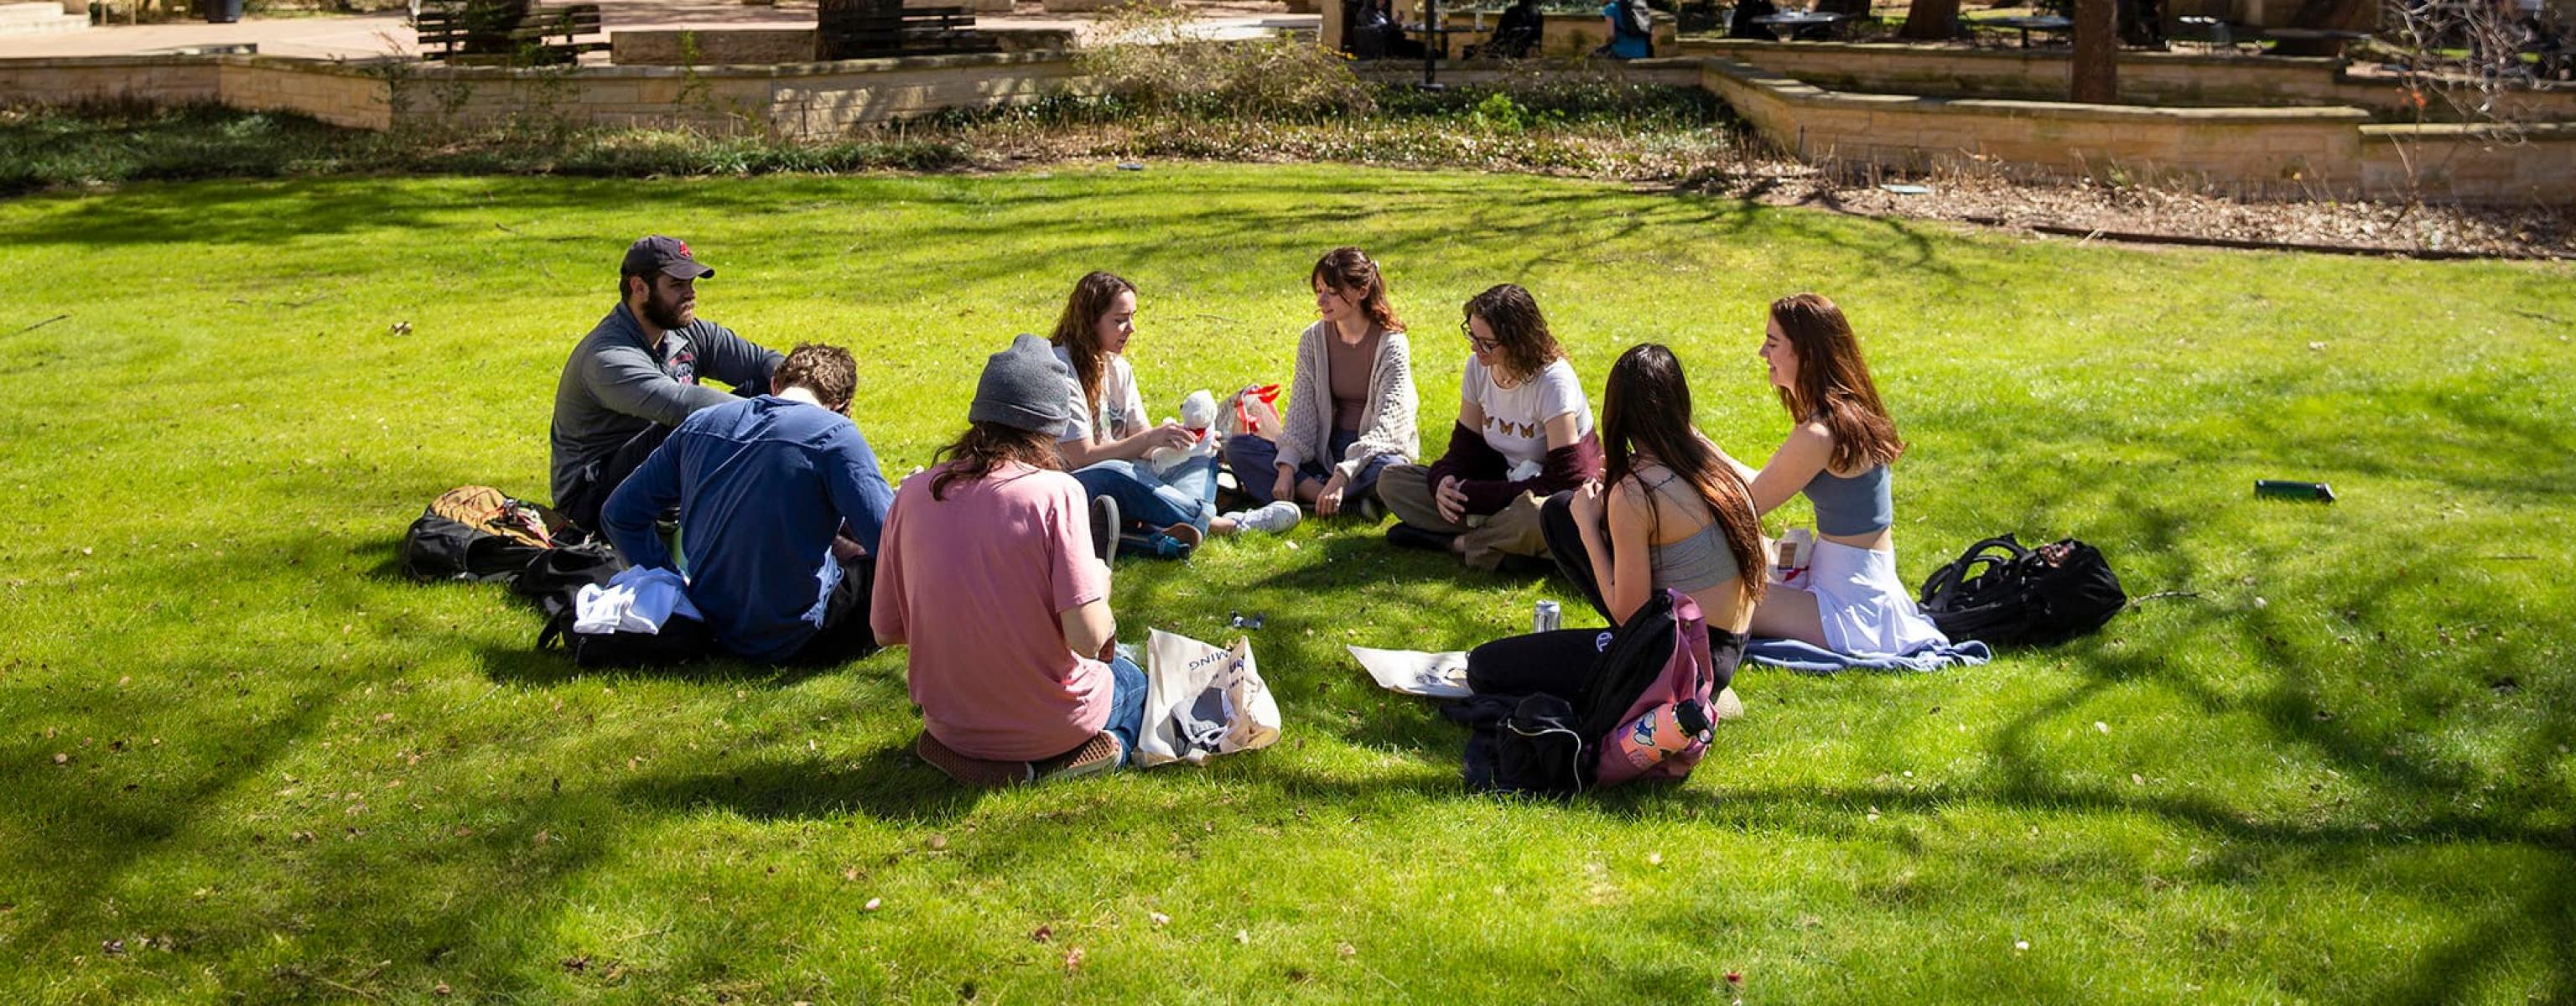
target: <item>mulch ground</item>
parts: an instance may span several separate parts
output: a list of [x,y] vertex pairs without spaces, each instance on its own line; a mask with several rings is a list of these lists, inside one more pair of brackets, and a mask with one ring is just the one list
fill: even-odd
[[2164,240],[2176,243],[2287,247],[2437,257],[2576,258],[2576,207],[2536,205],[2506,206],[2441,203],[2355,202],[2319,199],[2253,200],[2222,195],[2140,187],[1972,176],[1893,182],[1839,182],[1802,166],[1786,165],[1696,184],[1695,190],[1744,198],[1771,205],[1797,205],[1867,216],[1938,220],[2113,240]]

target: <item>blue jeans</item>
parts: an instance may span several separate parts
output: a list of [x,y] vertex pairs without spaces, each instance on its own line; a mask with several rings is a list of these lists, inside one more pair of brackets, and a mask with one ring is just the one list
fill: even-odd
[[[1269,439],[1247,433],[1228,437],[1225,452],[1228,465],[1235,473],[1242,491],[1259,506],[1272,502],[1276,479],[1277,445]],[[1357,440],[1356,432],[1335,430],[1330,436],[1326,458],[1308,460],[1297,469],[1298,481],[1328,482],[1333,466]],[[1395,459],[1389,455],[1377,455],[1360,467],[1355,478],[1345,487],[1345,503],[1354,503],[1373,494],[1380,472]]]
[[1114,679],[1110,716],[1103,729],[1120,740],[1123,746],[1124,759],[1122,765],[1133,763],[1143,720],[1148,683],[1144,672],[1130,659],[1120,656],[1109,663]]
[[1122,518],[1156,530],[1186,522],[1204,533],[1215,515],[1216,461],[1212,456],[1188,459],[1164,474],[1158,474],[1149,466],[1129,460],[1107,460],[1090,465],[1071,473],[1089,496],[1109,496],[1117,502]]

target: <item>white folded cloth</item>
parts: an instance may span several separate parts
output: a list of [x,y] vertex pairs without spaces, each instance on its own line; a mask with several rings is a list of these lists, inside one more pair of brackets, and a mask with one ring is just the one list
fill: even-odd
[[622,631],[654,635],[675,614],[703,621],[704,616],[687,595],[685,581],[673,570],[654,568],[631,567],[615,575],[605,586],[585,586],[577,593],[574,632],[586,634],[604,634]]

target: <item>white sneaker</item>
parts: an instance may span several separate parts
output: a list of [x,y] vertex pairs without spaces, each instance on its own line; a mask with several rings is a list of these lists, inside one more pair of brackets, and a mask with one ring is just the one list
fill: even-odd
[[1226,518],[1234,522],[1239,532],[1252,531],[1275,534],[1284,532],[1296,526],[1303,519],[1300,509],[1295,503],[1283,500],[1273,502],[1257,509],[1226,514]]
[[1713,722],[1725,722],[1744,718],[1745,710],[1741,699],[1730,687],[1721,690],[1713,697],[1711,714]]

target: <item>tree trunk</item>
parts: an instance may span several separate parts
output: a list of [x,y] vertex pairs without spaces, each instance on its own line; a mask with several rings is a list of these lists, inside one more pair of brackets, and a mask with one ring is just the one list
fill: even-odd
[[2078,103],[2112,104],[2117,102],[2117,61],[2119,43],[2116,32],[2116,0],[2076,0],[2073,21],[2074,47],[2071,70],[2071,100]]
[[1943,41],[1956,37],[1960,0],[1912,0],[1899,37],[1910,40]]

